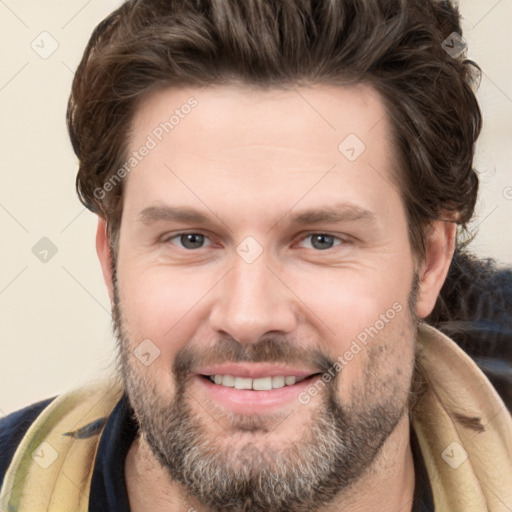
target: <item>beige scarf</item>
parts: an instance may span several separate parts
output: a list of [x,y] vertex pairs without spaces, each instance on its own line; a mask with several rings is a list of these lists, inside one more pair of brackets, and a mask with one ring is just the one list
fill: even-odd
[[[499,396],[472,360],[451,340],[434,328],[421,324],[418,334],[419,356],[420,366],[429,386],[414,410],[412,422],[419,441],[432,488],[436,512],[512,512],[512,419]],[[108,416],[122,395],[122,386],[114,379],[64,394],[52,401],[31,426],[20,444],[8,469],[0,495],[0,512],[87,512],[92,473],[101,432],[90,437],[79,436],[80,430],[97,420]]]

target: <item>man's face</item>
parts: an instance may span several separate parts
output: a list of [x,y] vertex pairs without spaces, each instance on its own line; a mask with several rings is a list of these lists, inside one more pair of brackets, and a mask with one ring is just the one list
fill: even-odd
[[[392,174],[394,163],[389,125],[381,100],[371,88],[315,87],[265,91],[228,86],[160,91],[146,99],[135,115],[129,152],[151,146],[126,179],[115,285],[115,319],[120,345],[122,374],[145,440],[174,479],[202,503],[219,510],[285,511],[304,506],[311,511],[363,476],[398,423],[405,418],[414,364],[415,321],[413,285],[415,269],[409,244],[406,214]],[[180,119],[168,133],[156,129],[177,110]],[[192,95],[198,103],[192,108],[180,109]],[[221,375],[215,384],[208,376]]]

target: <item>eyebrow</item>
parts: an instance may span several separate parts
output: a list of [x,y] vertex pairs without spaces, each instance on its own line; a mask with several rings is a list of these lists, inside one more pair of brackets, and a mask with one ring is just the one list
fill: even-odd
[[140,213],[137,220],[142,223],[147,225],[162,221],[173,221],[187,223],[209,223],[209,217],[197,210],[185,207],[155,206],[145,208]]
[[328,223],[351,221],[366,221],[371,222],[376,220],[376,215],[371,211],[356,205],[343,203],[333,207],[308,209],[293,215],[288,215],[290,224],[314,224],[323,222]]
[[[291,225],[307,225],[321,223],[349,222],[362,221],[371,223],[376,221],[376,216],[374,212],[356,205],[346,203],[342,203],[331,207],[307,209],[294,214],[288,213],[284,215],[278,223],[283,219],[288,218],[287,223]],[[161,221],[170,222],[180,222],[188,224],[214,224],[209,216],[195,209],[184,207],[158,206],[151,206],[142,210],[138,216],[137,220],[143,224],[148,225]]]

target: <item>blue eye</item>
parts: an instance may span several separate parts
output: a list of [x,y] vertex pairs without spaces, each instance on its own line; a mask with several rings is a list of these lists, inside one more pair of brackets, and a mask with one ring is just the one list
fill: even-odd
[[183,248],[187,249],[192,250],[200,249],[207,238],[206,236],[200,233],[182,233],[173,236],[166,239],[165,242],[170,242],[175,239],[179,239],[180,243],[181,243]]
[[[205,234],[190,232],[188,233],[180,233],[167,238],[162,242],[175,244],[174,240],[178,239],[179,241],[178,246],[188,250],[197,250],[206,247],[204,244],[209,239]],[[309,247],[320,251],[330,249],[337,245],[341,245],[344,241],[338,237],[324,233],[316,233],[308,235],[299,242],[302,244],[307,240],[311,240]]]
[[[321,233],[316,233],[308,235],[304,240],[311,239],[312,243],[311,244],[313,248],[320,250],[325,250],[330,249],[335,245],[339,245],[342,241],[341,239],[332,235]],[[339,243],[334,245],[335,240],[339,240]]]

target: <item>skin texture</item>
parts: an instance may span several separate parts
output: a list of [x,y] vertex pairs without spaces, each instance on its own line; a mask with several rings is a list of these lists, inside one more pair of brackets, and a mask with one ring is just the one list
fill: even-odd
[[[98,223],[97,250],[113,306],[121,372],[143,434],[131,446],[125,467],[131,510],[211,511],[372,510],[410,510],[414,486],[413,462],[409,444],[408,403],[414,366],[416,321],[429,315],[448,270],[454,247],[455,224],[435,222],[428,234],[426,260],[417,265],[410,248],[404,207],[392,172],[395,159],[386,113],[378,95],[369,87],[346,88],[316,85],[292,89],[263,91],[240,86],[170,89],[155,92],[143,101],[133,120],[130,149],[140,148],[158,125],[193,95],[198,105],[140,161],[125,180],[123,211],[115,276],[111,271],[111,256],[103,218]],[[378,325],[377,332],[306,404],[298,398],[268,413],[232,413],[208,394],[194,372],[208,364],[239,361],[287,363],[316,372],[332,367],[365,329]],[[165,220],[142,222],[140,215],[145,208],[165,206],[196,208],[209,218],[209,222]],[[292,224],[291,217],[306,210],[328,207],[347,212],[345,220]],[[350,134],[356,134],[366,149],[352,162],[337,147]],[[155,359],[147,367],[134,355],[143,340],[150,340]],[[249,264],[237,247],[260,255]],[[181,233],[198,233],[191,250]],[[376,324],[392,308],[393,319]],[[413,290],[415,275],[419,286]]]

